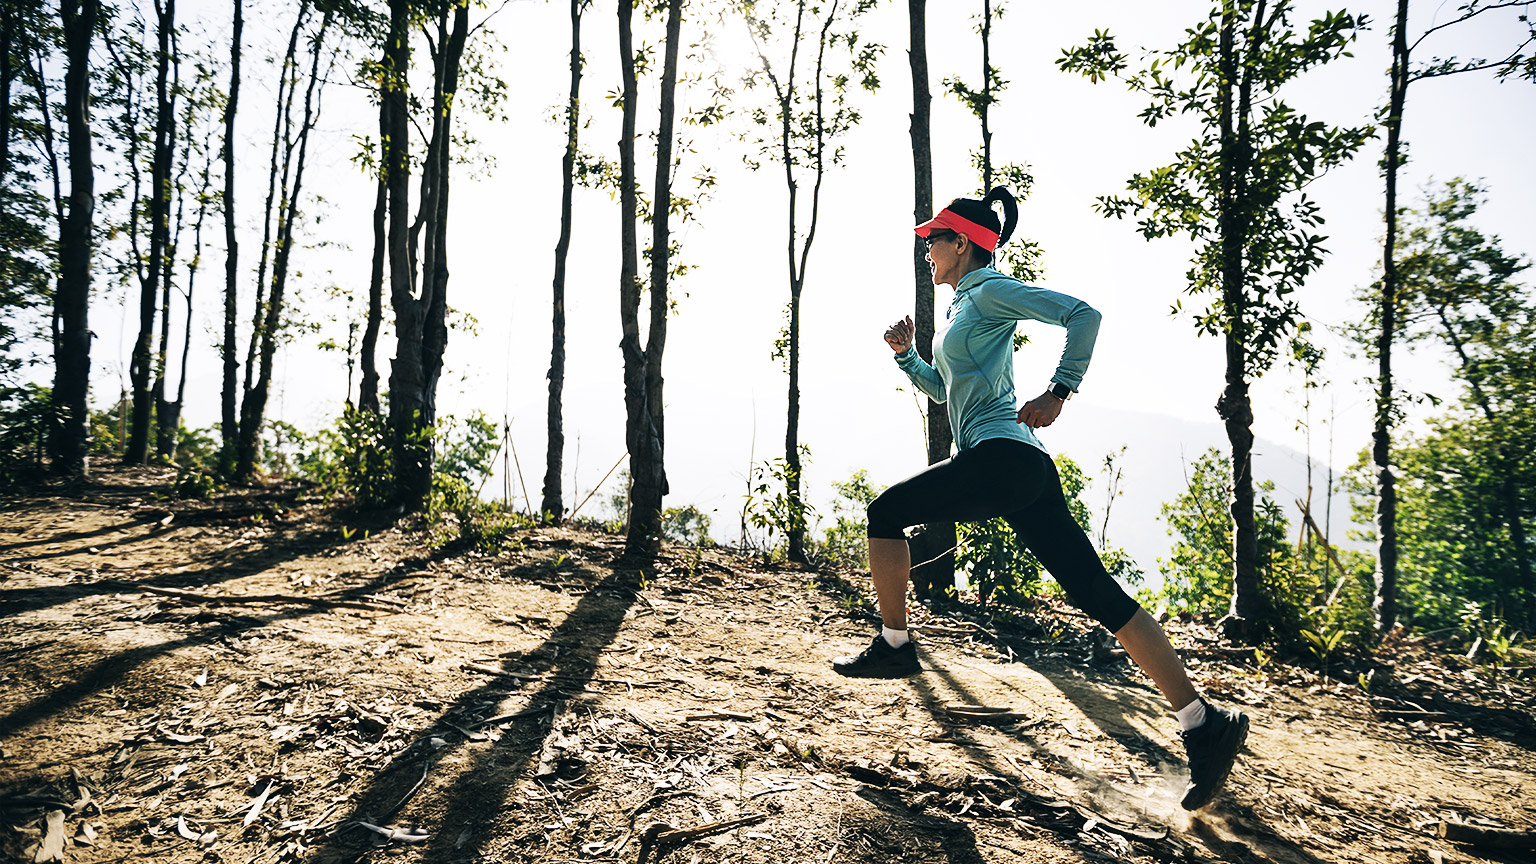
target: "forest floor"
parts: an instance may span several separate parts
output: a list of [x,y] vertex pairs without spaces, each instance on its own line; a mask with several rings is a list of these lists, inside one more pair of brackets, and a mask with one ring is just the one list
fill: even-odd
[[898,682],[843,680],[829,669],[829,657],[861,649],[874,632],[864,578],[775,566],[727,550],[675,548],[643,568],[621,558],[620,538],[548,527],[520,532],[497,554],[435,541],[425,529],[347,516],[291,486],[230,494],[207,503],[169,498],[170,472],[104,466],[87,486],[0,496],[0,857],[16,861],[275,862],[970,862],[1199,861],[1347,862],[1532,861],[1533,851],[1496,851],[1437,838],[1439,823],[1516,831],[1536,829],[1536,696],[1530,681],[1490,681],[1476,665],[1421,640],[1395,640],[1374,656],[1344,660],[1335,681],[1303,665],[1221,645],[1200,623],[1168,622],[1202,689],[1247,711],[1253,732],[1223,797],[1193,816],[1177,807],[1185,773],[1176,724],[1151,685],[1075,613],[1057,608],[1007,623],[964,608],[914,612],[926,672]]

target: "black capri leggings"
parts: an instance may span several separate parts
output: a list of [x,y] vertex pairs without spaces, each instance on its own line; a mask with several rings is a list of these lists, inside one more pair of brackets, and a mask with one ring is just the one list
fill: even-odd
[[905,539],[904,528],[933,522],[976,521],[1002,516],[1022,543],[1063,587],[1071,601],[1112,633],[1124,627],[1141,607],[1108,574],[1085,534],[1069,512],[1055,465],[1043,451],[1022,441],[993,437],[888,488],[868,506],[868,534],[870,538]]

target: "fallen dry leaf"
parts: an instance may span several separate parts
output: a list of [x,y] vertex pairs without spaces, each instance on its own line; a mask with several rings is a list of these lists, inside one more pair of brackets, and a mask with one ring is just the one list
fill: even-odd
[[51,810],[45,816],[45,833],[41,845],[33,858],[34,864],[43,864],[62,861],[64,854],[65,834],[64,825],[65,815],[62,810]]
[[273,789],[273,784],[269,778],[261,792],[243,819],[242,828],[248,828],[260,815],[262,809],[266,804]]

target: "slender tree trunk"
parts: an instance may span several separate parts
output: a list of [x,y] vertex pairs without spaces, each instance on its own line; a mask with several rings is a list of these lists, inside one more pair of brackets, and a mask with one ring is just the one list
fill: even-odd
[[1399,284],[1395,255],[1398,214],[1396,195],[1397,174],[1401,161],[1401,124],[1409,78],[1407,32],[1408,0],[1399,0],[1393,31],[1389,102],[1386,121],[1387,139],[1383,168],[1385,179],[1385,213],[1382,290],[1378,312],[1381,328],[1377,336],[1378,374],[1378,392],[1372,439],[1372,460],[1375,473],[1378,550],[1372,611],[1378,633],[1384,635],[1392,629],[1397,619],[1397,577],[1398,551],[1396,522],[1397,496],[1391,461],[1391,434],[1396,415],[1393,390],[1392,351],[1395,334]]
[[[800,302],[807,272],[809,253],[814,241],[819,215],[819,193],[825,173],[824,58],[832,26],[836,19],[839,2],[835,0],[825,12],[818,40],[818,53],[812,81],[815,108],[813,117],[815,141],[811,159],[815,178],[811,199],[811,212],[806,237],[800,248],[798,269],[794,259],[795,234],[794,221],[796,196],[792,173],[793,160],[790,148],[789,120],[793,104],[792,92],[784,102],[785,114],[782,142],[786,171],[790,176],[790,225],[789,236],[791,291],[789,339],[789,405],[786,434],[786,455],[787,493],[795,517],[788,531],[786,556],[791,562],[807,564],[805,508],[802,489],[803,468],[798,437],[800,411],[799,368]],[[800,30],[797,20],[796,39],[798,44]]]
[[211,131],[204,143],[204,151],[207,155],[198,194],[198,210],[194,226],[194,245],[188,264],[187,289],[184,296],[187,313],[184,327],[181,363],[176,399],[163,405],[162,414],[167,420],[171,433],[164,442],[161,455],[170,460],[175,460],[179,443],[179,418],[183,409],[189,361],[193,319],[192,315],[196,276],[200,267],[202,247],[202,232],[208,209],[208,191],[212,181]]
[[[7,3],[0,6],[0,220],[8,220],[9,202],[12,186],[9,179],[11,162],[10,155],[10,140],[12,125],[12,111],[11,94],[18,64],[13,56],[13,36],[15,29],[15,10]],[[11,254],[10,243],[0,244],[0,294],[8,295],[11,281]]]
[[800,416],[800,378],[799,349],[801,325],[801,295],[804,282],[797,280],[791,286],[790,318],[788,330],[788,409],[786,419],[785,451],[787,490],[795,520],[788,530],[786,556],[789,561],[802,564],[808,562],[805,541],[806,532],[802,485],[803,467],[798,436]]
[[[271,384],[273,365],[282,319],[283,305],[295,224],[298,219],[309,134],[318,119],[317,93],[321,85],[319,66],[332,13],[326,11],[312,46],[311,67],[295,154],[292,147],[285,148],[283,169],[284,187],[279,206],[270,295],[264,307],[264,320],[253,334],[253,342],[259,342],[258,373],[242,401],[239,442],[237,448],[236,478],[238,482],[251,482],[261,455],[260,438]],[[296,71],[289,92],[290,100],[296,92],[298,76]],[[287,184],[291,164],[292,185]],[[306,9],[301,4],[300,23]],[[280,111],[287,114],[287,106],[281,106]]]
[[454,23],[451,35],[441,29],[439,44],[445,45],[441,68],[438,121],[440,125],[434,136],[440,138],[436,167],[435,216],[432,222],[433,252],[429,270],[424,270],[422,278],[432,280],[431,302],[427,306],[423,332],[423,362],[426,387],[421,400],[426,409],[423,416],[428,429],[436,423],[436,390],[441,374],[448,336],[446,321],[446,300],[449,277],[447,246],[451,171],[452,111],[455,100],[462,56],[468,33],[468,2],[454,6]]
[[548,376],[547,455],[540,510],[552,523],[559,524],[564,518],[562,483],[564,434],[562,397],[565,369],[565,293],[566,263],[572,229],[574,177],[574,165],[578,147],[580,104],[579,97],[582,68],[580,33],[583,0],[571,0],[570,11],[571,24],[570,91],[567,108],[567,144],[562,159],[562,193],[560,233],[556,248],[553,283],[551,360]]
[[[173,405],[167,396],[168,389],[172,291],[174,286],[175,263],[179,254],[182,229],[185,224],[186,180],[192,161],[192,132],[195,108],[193,101],[189,99],[182,115],[183,138],[182,153],[176,178],[170,189],[175,201],[175,215],[166,247],[164,271],[162,277],[160,339],[155,361],[156,374],[152,391],[155,416],[155,451],[157,460],[170,461],[176,450],[179,420],[179,405]],[[178,36],[173,29],[171,40],[173,71],[172,77],[173,105],[180,90],[180,61]],[[191,308],[188,304],[187,316],[190,321]]]
[[88,325],[94,202],[94,172],[90,126],[89,64],[91,43],[99,11],[99,0],[61,0],[61,13],[66,44],[65,105],[71,181],[68,213],[59,243],[61,277],[55,297],[54,314],[58,329],[55,344],[53,463],[55,472],[83,479],[87,473],[88,392],[91,336]]
[[395,315],[397,349],[391,365],[389,413],[397,463],[397,495],[403,504],[412,507],[418,504],[404,494],[406,462],[420,458],[410,434],[413,422],[412,412],[420,407],[409,403],[409,394],[420,393],[421,383],[419,331],[421,314],[413,296],[411,257],[409,253],[409,122],[406,86],[410,61],[409,0],[390,0],[390,27],[385,50],[386,101],[388,116],[386,175],[389,189],[388,250],[391,305]]
[[626,437],[632,481],[625,549],[630,554],[648,556],[658,553],[660,544],[659,508],[651,503],[660,500],[652,466],[660,464],[659,440],[653,427],[650,407],[646,404],[647,380],[645,353],[640,343],[639,322],[640,288],[638,270],[638,241],[635,220],[637,210],[634,142],[638,99],[631,26],[634,0],[618,0],[618,35],[623,93],[622,134],[619,142],[621,179],[620,204],[621,236],[621,263],[619,285],[622,334],[621,344],[626,412]]
[[[15,12],[8,3],[0,6],[0,185],[0,195],[7,194],[10,187],[7,181],[10,171],[10,137],[12,125],[12,113],[11,94],[17,65],[12,55]],[[9,279],[9,246],[2,246],[0,252],[0,274],[0,279]]]
[[674,132],[675,96],[682,11],[682,0],[668,0],[667,39],[660,93],[656,170],[651,224],[653,229],[650,260],[649,332],[641,360],[644,370],[644,411],[636,418],[638,427],[632,434],[639,447],[631,450],[631,494],[629,528],[626,544],[631,550],[649,552],[659,547],[662,504],[668,489],[665,467],[664,407],[662,366],[669,312],[670,242],[669,218],[672,202],[670,189]]
[[156,73],[156,119],[153,143],[150,199],[149,204],[150,242],[146,273],[140,284],[139,333],[132,352],[129,375],[133,386],[132,419],[124,461],[129,464],[143,464],[148,458],[153,400],[150,376],[155,372],[151,345],[154,333],[157,296],[168,274],[165,258],[169,240],[170,174],[175,139],[174,94],[170,88],[171,34],[175,27],[175,0],[157,1],[158,25],[158,51]]
[[388,206],[388,167],[389,102],[386,97],[387,81],[381,80],[379,120],[380,138],[380,158],[373,215],[373,233],[374,245],[371,263],[367,314],[360,352],[361,380],[357,405],[360,410],[377,414],[380,408],[378,393],[379,376],[376,363],[377,342],[382,323],[383,278],[388,246],[387,220]]
[[990,32],[992,20],[991,0],[984,0],[983,20],[981,30],[983,61],[982,97],[980,105],[979,116],[981,125],[982,143],[983,195],[991,189],[992,181],[991,133],[989,126],[989,110],[991,102],[992,68],[990,64]]
[[[1230,510],[1233,519],[1234,573],[1232,605],[1223,627],[1231,638],[1251,639],[1256,636],[1266,607],[1258,567],[1257,527],[1255,522],[1252,464],[1253,418],[1247,373],[1247,312],[1244,291],[1244,254],[1249,226],[1247,192],[1249,161],[1250,61],[1261,35],[1265,1],[1260,0],[1254,14],[1254,34],[1244,47],[1244,57],[1239,60],[1234,42],[1239,25],[1236,10],[1226,12],[1221,30],[1222,81],[1220,102],[1222,197],[1221,227],[1226,385],[1216,407],[1224,425],[1231,448],[1233,488]],[[1238,105],[1232,104],[1234,86],[1238,89]]]
[[234,144],[236,115],[239,96],[243,22],[243,0],[233,0],[233,21],[229,93],[224,112],[224,137],[222,155],[224,178],[224,193],[222,199],[226,253],[225,265],[224,318],[223,340],[220,346],[222,365],[221,412],[221,448],[220,470],[226,477],[233,473],[235,458],[235,446],[238,439],[237,400],[237,357],[238,241],[236,229]]
[[[252,336],[248,343],[243,389],[248,394],[253,388],[261,342],[259,335],[266,317],[268,265],[273,252],[274,209],[280,207],[279,166],[284,168],[283,183],[287,182],[287,171],[293,145],[291,110],[298,84],[297,61],[298,41],[311,5],[309,0],[300,0],[295,21],[280,70],[269,165],[269,184],[263,212],[263,235],[259,253],[252,318]],[[259,431],[254,439],[259,447]],[[242,434],[242,443],[249,437]],[[243,457],[237,455],[237,462]]]
[[[909,62],[912,81],[913,105],[909,129],[913,154],[914,180],[914,225],[934,216],[930,133],[931,101],[926,46],[926,0],[908,0],[910,45]],[[925,526],[912,540],[912,583],[918,597],[931,597],[954,585],[955,523],[933,523]],[[921,358],[931,363],[936,314],[932,272],[926,257],[926,244],[914,234],[915,326],[915,344]],[[948,459],[952,445],[952,435],[946,406],[920,395],[926,411],[926,456],[929,465]]]

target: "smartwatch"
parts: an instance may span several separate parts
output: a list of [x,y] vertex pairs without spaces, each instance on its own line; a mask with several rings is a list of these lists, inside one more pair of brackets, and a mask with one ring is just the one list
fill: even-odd
[[1068,400],[1073,395],[1073,391],[1067,385],[1053,381],[1048,389],[1050,393],[1063,401]]

